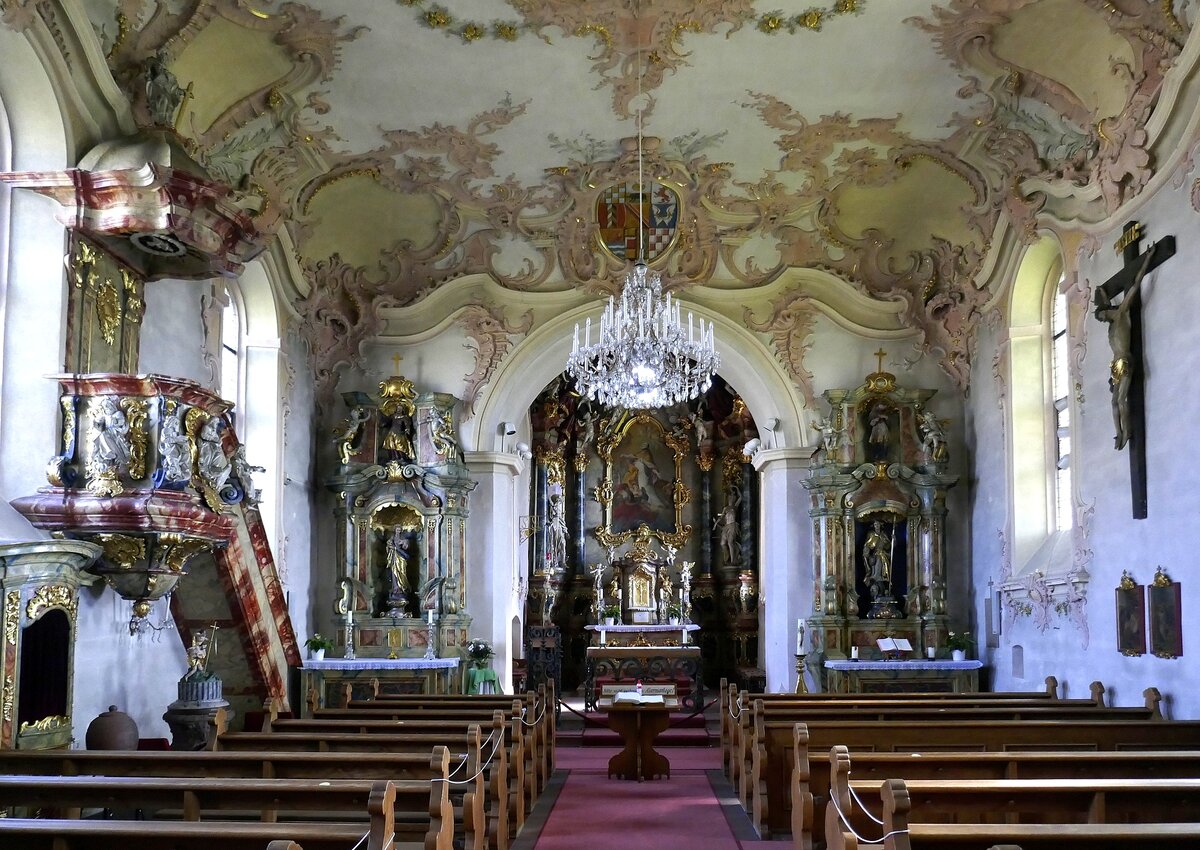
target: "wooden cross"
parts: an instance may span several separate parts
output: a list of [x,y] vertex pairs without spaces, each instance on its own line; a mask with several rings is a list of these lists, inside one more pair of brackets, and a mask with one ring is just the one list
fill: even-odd
[[1114,352],[1109,385],[1113,394],[1114,423],[1117,429],[1116,444],[1118,450],[1127,442],[1129,446],[1132,510],[1134,520],[1148,517],[1146,474],[1143,347],[1140,288],[1145,275],[1174,255],[1176,250],[1174,236],[1167,236],[1150,246],[1144,254],[1139,253],[1139,243],[1144,234],[1142,224],[1130,220],[1113,248],[1123,256],[1124,267],[1095,290],[1096,318],[1109,324],[1109,342]]
[[886,352],[881,347],[878,351],[874,352],[874,356],[876,356],[878,361],[877,373],[883,373],[883,359],[886,355]]

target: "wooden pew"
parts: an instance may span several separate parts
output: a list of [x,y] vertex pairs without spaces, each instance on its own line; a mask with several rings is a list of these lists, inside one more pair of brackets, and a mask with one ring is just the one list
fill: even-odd
[[[96,803],[108,799],[123,807],[137,804],[144,793],[147,804],[177,807],[195,818],[179,821],[22,818],[0,818],[0,846],[36,850],[100,850],[125,845],[143,850],[210,850],[214,845],[226,850],[259,850],[269,842],[300,842],[309,850],[344,850],[361,842],[369,850],[388,850],[402,845],[393,842],[393,836],[403,839],[407,846],[427,850],[453,850],[453,816],[444,782],[395,783],[383,780],[367,787],[363,822],[310,821],[289,823],[198,820],[203,808],[259,808],[274,811],[293,805],[300,807],[316,802],[323,807],[352,801],[361,805],[364,788],[320,794],[318,782],[291,783],[254,780],[183,780],[168,790],[161,780],[128,780],[124,786],[110,778],[106,789],[93,779],[70,779],[7,777],[1,789],[6,805]],[[409,829],[394,819],[397,805],[419,805],[426,810],[425,824]],[[445,771],[449,764],[444,751],[433,755]]]
[[[533,746],[538,754],[537,789],[539,794],[544,789],[554,768],[557,700],[553,680],[539,685],[536,692],[530,691],[524,695],[526,727],[531,729]],[[464,695],[380,694],[378,679],[372,679],[373,698],[369,700],[351,700],[349,684],[344,691],[343,708],[373,708],[372,703],[380,703],[390,707],[439,708],[452,707],[456,705],[506,707],[512,698],[502,695]]]
[[992,700],[973,695],[959,695],[968,698],[954,701],[899,699],[860,700],[836,694],[834,699],[806,700],[802,697],[783,701],[761,698],[754,701],[749,712],[742,708],[731,754],[731,780],[745,808],[750,806],[749,768],[752,756],[755,715],[765,710],[769,720],[785,723],[833,720],[915,720],[936,718],[940,721],[956,715],[961,719],[1018,719],[1161,719],[1161,695],[1157,688],[1147,688],[1143,693],[1145,705],[1141,708],[1116,708],[1103,705],[1103,685],[1096,681],[1092,686],[1093,700],[1035,700],[1031,703],[1023,698]]
[[[521,702],[509,698],[508,711],[504,714],[505,744],[507,751],[509,810],[509,834],[513,837],[523,825],[526,814],[531,810],[536,798],[536,781],[531,775],[534,762],[521,716]],[[379,707],[372,709],[320,709],[312,720],[321,722],[348,721],[359,723],[376,721],[394,723],[407,733],[453,734],[456,726],[464,726],[473,720],[483,723],[484,716],[493,723],[496,711],[482,707],[478,710],[439,711],[434,717],[430,712],[416,713],[401,709]]]
[[[853,751],[906,751],[1121,750],[1200,749],[1200,723],[1175,721],[1091,720],[955,720],[936,721],[826,721],[805,724],[810,749],[825,749],[842,743]],[[756,714],[751,747],[751,763],[747,772],[750,801],[747,810],[760,834],[789,829],[791,819],[788,792],[794,759],[795,723],[769,720],[764,712]]]
[[[1194,848],[1200,845],[1200,822],[1110,823],[1101,822],[1108,802],[1115,794],[1123,797],[1122,806],[1136,810],[1137,802],[1161,812],[1152,798],[1166,794],[1174,798],[1181,794],[1191,801],[1193,791],[1182,787],[1172,791],[1159,786],[1140,791],[1137,783],[1123,783],[1121,790],[1107,789],[1082,823],[914,823],[911,819],[913,800],[909,784],[897,778],[883,782],[880,791],[883,824],[864,838],[869,840],[884,834],[891,836],[886,846],[891,850],[983,850],[1001,845],[1014,845],[1025,850],[1048,850],[1062,848],[1085,848],[1089,850],[1124,850],[1143,847]],[[858,847],[860,842],[842,827],[835,807],[830,805],[826,814],[833,819],[827,824],[828,850],[847,850]],[[1038,793],[1023,794],[1019,791],[1020,783],[1011,782],[1008,797],[1017,806],[1016,799],[1040,812],[1055,805],[1049,785],[1041,787]],[[848,787],[839,790],[838,804],[849,812],[850,797]],[[1077,794],[1077,789],[1065,789],[1060,800],[1064,801]],[[922,783],[923,793],[933,794],[933,785],[951,783]],[[963,782],[959,794],[961,800],[967,794],[970,783]],[[1196,817],[1193,803],[1181,815]],[[980,790],[982,796],[996,791]]]
[[[352,779],[415,780],[430,783],[434,779],[444,780],[449,774],[449,754],[445,747],[439,747],[436,752],[444,755],[444,763],[428,753],[365,753],[348,755],[333,753],[121,751],[26,751],[0,750],[0,773],[47,776],[172,777],[191,779],[198,776],[255,779],[273,778],[329,780]],[[453,809],[447,822],[453,834]],[[360,830],[345,850],[362,836]],[[252,834],[259,840],[265,834],[261,830]],[[271,838],[280,838],[283,834],[277,831]],[[115,836],[110,847],[121,842]]]
[[[486,707],[507,709],[516,699],[522,703],[522,722],[527,731],[526,740],[532,770],[531,776],[535,783],[533,792],[535,796],[545,788],[554,764],[553,752],[554,748],[555,722],[553,686],[541,685],[537,694],[531,691],[516,697],[501,695],[401,695],[381,694],[367,700],[344,700],[341,708],[355,710],[391,710],[402,709],[424,713],[440,713],[447,710],[471,710]],[[322,716],[315,712],[314,717]]]
[[900,705],[915,703],[938,705],[995,705],[1098,706],[1105,707],[1105,687],[1097,680],[1090,685],[1090,698],[1066,700],[1058,698],[1058,680],[1050,675],[1045,681],[1045,690],[1041,692],[1009,692],[953,693],[937,692],[845,694],[818,693],[814,694],[755,694],[738,691],[737,686],[722,681],[721,698],[721,737],[723,769],[735,789],[741,784],[741,763],[734,754],[743,750],[744,733],[749,727],[748,709],[757,698],[771,706],[778,704],[795,704],[801,706],[829,706],[835,704],[869,705],[874,706],[889,704]]
[[[474,720],[481,723],[491,719],[494,710],[482,704],[477,708],[440,709],[435,712],[389,707],[382,703],[370,708],[320,709],[314,715],[313,720],[390,720],[403,722],[407,731],[430,731],[442,729],[454,721],[465,724]],[[524,707],[521,700],[509,697],[507,701],[506,725],[509,731],[509,745],[510,794],[515,791],[521,804],[513,815],[519,819],[512,823],[513,829],[519,829],[538,795],[536,774],[538,754],[533,751],[531,742],[532,736],[527,734],[523,716]]]
[[[223,733],[213,738],[212,750],[274,751],[341,752],[377,751],[385,747],[388,752],[428,752],[433,746],[442,745],[452,748],[450,757],[451,773],[455,781],[451,791],[455,807],[459,809],[465,848],[469,850],[484,850],[488,832],[487,807],[490,801],[487,792],[487,779],[484,775],[481,731],[478,724],[470,724],[465,732],[449,732],[419,735],[366,735],[349,732],[339,733],[304,732],[288,733]],[[495,718],[503,734],[502,715]]]
[[[1086,779],[1074,778],[975,780],[956,777],[930,780],[904,780],[909,794],[908,822],[998,823],[1109,824],[1182,822],[1200,820],[1200,778],[1169,779],[1137,777]],[[881,834],[873,823],[875,812],[864,812],[861,805],[849,805],[861,802],[873,807],[886,780],[850,781],[851,757],[845,747],[832,747],[828,761],[831,779],[830,804],[824,808],[825,834],[836,846],[835,832],[850,831],[871,839]]]
[[[1028,780],[1087,779],[1187,779],[1200,777],[1200,755],[1199,751],[1025,752],[912,752],[894,753],[853,752],[853,766],[855,779],[882,781],[889,778],[909,780],[936,779],[977,780],[1023,779]],[[810,758],[806,726],[797,723],[794,732],[794,764],[789,790],[791,809],[791,830],[796,847],[806,850],[824,845],[825,811],[831,788],[831,761],[824,758]]]

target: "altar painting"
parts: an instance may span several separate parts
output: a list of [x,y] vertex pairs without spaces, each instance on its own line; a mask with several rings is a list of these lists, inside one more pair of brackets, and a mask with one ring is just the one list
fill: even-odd
[[602,510],[602,522],[596,533],[602,545],[615,545],[627,541],[636,529],[644,525],[660,540],[681,547],[692,530],[682,522],[682,508],[690,499],[690,491],[682,479],[682,459],[689,445],[685,436],[678,437],[667,432],[655,417],[642,413],[610,426],[610,438],[601,441],[598,447],[603,466],[596,491]]

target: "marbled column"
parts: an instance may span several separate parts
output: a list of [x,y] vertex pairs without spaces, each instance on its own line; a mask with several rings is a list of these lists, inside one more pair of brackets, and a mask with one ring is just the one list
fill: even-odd
[[699,575],[710,576],[712,572],[713,550],[712,544],[713,532],[712,494],[711,478],[712,462],[711,457],[706,459],[702,457],[700,461],[700,476],[701,500],[699,524],[701,531],[699,538]]
[[574,558],[569,560],[575,569],[568,569],[567,575],[577,574],[581,576],[587,577],[587,566],[585,562],[585,480],[586,464],[581,468],[576,464],[574,485],[575,497],[575,519],[573,531],[575,554]]

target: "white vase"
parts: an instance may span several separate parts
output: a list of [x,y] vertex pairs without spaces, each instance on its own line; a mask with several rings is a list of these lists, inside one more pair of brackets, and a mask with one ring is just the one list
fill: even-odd
[[676,626],[680,624],[680,617],[669,617],[669,625]]
[[603,625],[607,626],[611,626],[615,625],[616,621],[616,617],[603,617]]
[[320,661],[324,660],[325,654],[325,649],[321,648],[319,649],[314,649],[310,650],[310,660]]
[[966,659],[965,650],[957,649],[951,649],[951,656],[953,661],[958,662],[965,661]]

